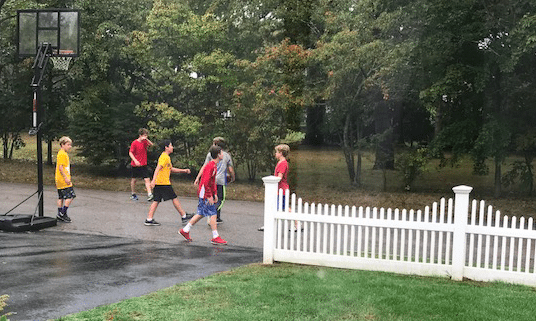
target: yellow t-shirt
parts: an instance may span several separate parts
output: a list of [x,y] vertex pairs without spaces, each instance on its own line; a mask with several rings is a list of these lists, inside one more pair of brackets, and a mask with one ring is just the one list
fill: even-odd
[[71,180],[69,157],[67,153],[62,149],[58,151],[56,163],[55,180],[56,185],[57,189],[62,189],[73,186],[71,181],[71,184],[66,184],[65,179],[59,169],[60,165],[62,165],[65,173],[68,179]]
[[170,176],[172,165],[170,157],[167,153],[163,152],[159,158],[158,163],[161,167],[160,171],[157,174],[156,181],[156,185],[171,185],[170,180]]

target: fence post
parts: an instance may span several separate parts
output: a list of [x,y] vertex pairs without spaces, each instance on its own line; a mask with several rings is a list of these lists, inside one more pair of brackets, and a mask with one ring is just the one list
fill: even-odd
[[281,179],[280,177],[272,176],[267,176],[262,178],[265,187],[264,210],[264,228],[263,251],[263,264],[273,264],[273,255],[275,244],[275,237],[274,214],[277,209],[277,193],[278,183]]
[[461,185],[453,188],[455,194],[454,207],[454,228],[453,237],[452,260],[452,279],[460,281],[463,279],[463,275],[466,259],[466,230],[468,219],[469,199],[469,195],[473,188],[469,186]]

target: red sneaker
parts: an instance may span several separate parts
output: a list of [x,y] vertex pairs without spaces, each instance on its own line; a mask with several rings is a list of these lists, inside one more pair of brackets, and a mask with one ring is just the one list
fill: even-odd
[[179,232],[179,234],[180,234],[184,237],[187,242],[191,242],[192,240],[189,235],[189,233],[185,232],[182,228]]
[[226,245],[227,243],[227,241],[226,241],[219,236],[217,237],[212,239],[211,242],[212,244],[219,245]]

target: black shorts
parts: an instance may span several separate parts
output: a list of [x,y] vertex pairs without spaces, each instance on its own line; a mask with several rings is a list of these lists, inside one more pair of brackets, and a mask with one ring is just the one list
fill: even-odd
[[72,186],[62,189],[58,189],[58,199],[73,199],[77,196],[76,195]]
[[131,170],[131,177],[134,178],[150,178],[150,174],[147,166],[145,165],[146,166],[132,167]]
[[154,200],[156,202],[166,201],[169,200],[177,198],[177,196],[174,191],[171,185],[156,185],[153,190]]

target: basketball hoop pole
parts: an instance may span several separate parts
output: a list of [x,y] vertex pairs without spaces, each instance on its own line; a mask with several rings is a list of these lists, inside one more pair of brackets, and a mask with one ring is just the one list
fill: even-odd
[[43,72],[47,65],[50,56],[52,52],[52,48],[50,44],[46,43],[41,43],[37,52],[33,66],[34,72],[34,76],[32,80],[31,85],[33,92],[33,104],[32,127],[29,132],[30,135],[36,135],[37,151],[37,161],[38,183],[38,212],[40,217],[44,217],[43,176],[43,167],[42,144],[42,135],[41,131],[42,123],[42,113],[40,84],[43,77]]

